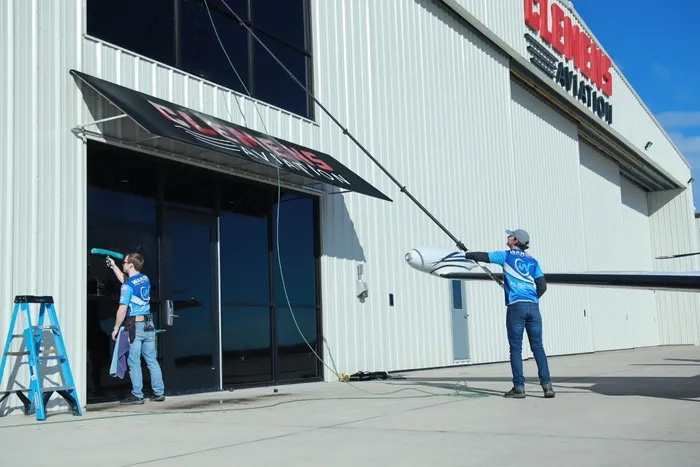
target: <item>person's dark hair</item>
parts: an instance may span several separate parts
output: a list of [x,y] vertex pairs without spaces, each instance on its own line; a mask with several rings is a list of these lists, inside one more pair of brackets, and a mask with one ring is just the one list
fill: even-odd
[[518,241],[516,246],[521,249],[523,250],[527,250],[529,248],[528,244],[523,244],[522,242]]
[[142,255],[138,253],[129,253],[126,258],[125,261],[133,265],[136,271],[140,272],[142,268],[144,263],[144,259]]

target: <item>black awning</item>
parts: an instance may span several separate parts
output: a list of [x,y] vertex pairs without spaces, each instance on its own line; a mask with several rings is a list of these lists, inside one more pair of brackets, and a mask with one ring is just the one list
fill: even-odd
[[134,90],[75,70],[69,71],[129,117],[144,130],[155,136],[181,142],[248,162],[252,162],[290,174],[315,183],[326,184],[385,200],[392,201],[388,197],[329,155],[231,123],[198,111],[193,110]]

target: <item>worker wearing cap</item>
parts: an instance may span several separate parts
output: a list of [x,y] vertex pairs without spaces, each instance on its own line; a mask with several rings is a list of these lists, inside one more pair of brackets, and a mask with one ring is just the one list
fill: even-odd
[[506,326],[510,349],[510,360],[514,387],[503,396],[510,398],[525,398],[522,358],[522,346],[523,330],[527,331],[529,342],[537,364],[539,380],[547,399],[555,396],[551,383],[547,359],[542,342],[542,320],[539,308],[539,298],[546,292],[546,283],[544,275],[537,260],[524,250],[529,248],[530,237],[525,230],[517,229],[512,231],[506,229],[508,250],[491,252],[468,252],[464,254],[467,259],[480,262],[497,264],[503,267],[505,299],[507,308]]

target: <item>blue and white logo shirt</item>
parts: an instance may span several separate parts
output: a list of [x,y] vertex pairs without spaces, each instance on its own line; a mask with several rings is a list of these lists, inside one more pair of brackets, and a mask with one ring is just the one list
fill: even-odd
[[119,304],[128,306],[127,312],[127,316],[136,316],[150,314],[150,279],[145,275],[141,274],[137,274],[127,279],[126,279],[121,288]]
[[501,265],[503,267],[505,296],[506,306],[516,302],[532,302],[539,303],[535,281],[535,279],[544,276],[537,260],[523,250],[517,248],[512,250],[493,252],[488,253],[490,263]]

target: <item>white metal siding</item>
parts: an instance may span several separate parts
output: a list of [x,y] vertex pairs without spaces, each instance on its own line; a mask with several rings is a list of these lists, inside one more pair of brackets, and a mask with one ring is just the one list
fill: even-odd
[[[350,130],[434,215],[470,246],[500,247],[509,213],[499,208],[507,205],[508,194],[503,188],[501,175],[507,173],[511,158],[508,132],[509,80],[506,60],[468,33],[460,34],[460,26],[429,4],[428,9],[414,2],[315,2],[316,88],[321,100]],[[413,271],[405,265],[404,256],[409,249],[421,245],[455,246],[438,228],[325,117],[319,119],[326,147],[395,200],[391,204],[352,194],[328,197],[323,200],[323,274],[324,332],[341,370],[412,368],[452,364],[449,282]],[[495,284],[475,284],[467,288],[473,362],[507,358],[501,292]],[[369,299],[362,305],[354,297],[355,265],[365,259],[365,280],[369,287]],[[395,293],[395,307],[389,307],[388,294]]]
[[[693,203],[691,189],[652,193],[648,194],[653,256],[666,255],[698,251],[698,239],[693,218]],[[662,345],[681,344],[700,344],[700,295],[695,293],[657,292],[657,313],[659,325],[659,340]],[[700,270],[700,261],[697,256],[655,261],[654,268],[660,271],[679,271]]]
[[[653,257],[651,245],[651,237],[647,196],[645,192],[627,179],[621,178],[621,185],[623,229],[622,235],[626,256],[626,269],[632,271],[653,271]],[[627,292],[629,316],[634,347],[650,346],[659,344],[658,328],[656,313],[656,300],[654,291],[631,290]]]
[[[626,253],[624,245],[624,232],[622,220],[620,178],[618,166],[586,144],[580,143],[580,149],[582,198],[585,235],[583,245],[586,252],[586,266],[589,271],[608,271],[625,269],[626,261]],[[592,318],[594,350],[606,350],[631,347],[631,336],[626,296],[628,292],[624,290],[590,288],[589,293],[589,312]]]
[[[613,120],[612,127],[631,143],[641,150],[678,180],[684,181],[689,178],[689,167],[656,120],[623,77],[613,61],[612,75],[613,94],[609,100],[613,107]],[[523,0],[453,0],[494,33],[528,61],[530,57],[524,36],[526,32],[538,37],[525,25]],[[557,3],[567,15],[572,16],[573,24],[583,27],[588,35],[603,49],[605,45],[600,43],[585,24],[582,24],[578,15],[568,1]],[[555,55],[560,56],[550,45],[541,40],[539,41]],[[647,150],[642,150],[647,141],[655,143]],[[550,7],[556,0],[549,0]],[[552,19],[550,13],[549,17],[550,25]]]
[[[85,404],[85,333],[86,283],[83,279],[86,261],[85,226],[85,160],[83,146],[70,132],[67,122],[77,122],[82,118],[79,109],[80,96],[68,72],[68,67],[79,67],[81,58],[79,34],[82,29],[83,13],[81,1],[42,2],[36,1],[5,1],[0,9],[0,27],[4,31],[0,50],[0,146],[2,150],[0,204],[3,216],[0,240],[2,263],[0,270],[0,337],[4,344],[13,308],[14,295],[53,295],[81,402]],[[27,367],[24,363],[17,376],[17,386],[26,387],[29,381]],[[2,385],[6,387],[8,373],[13,372],[18,357],[10,357]],[[21,405],[14,395],[4,403],[13,408]],[[53,375],[50,380],[60,384],[61,380]],[[22,340],[15,340],[16,351]]]
[[[578,138],[576,126],[519,85],[511,82],[512,101],[510,108],[512,133],[511,138],[513,161],[507,175],[503,177],[503,190],[507,192],[509,199],[501,208],[510,215],[505,224],[525,228],[531,235],[531,247],[528,251],[539,260],[544,272],[585,270],[584,250],[571,246],[583,243],[585,235],[581,212],[578,148]],[[567,286],[550,285],[541,303],[545,349],[549,355],[585,352],[591,350],[590,318],[584,316],[586,289]],[[493,245],[504,250],[504,232],[499,232],[500,244]],[[556,173],[556,176],[542,177],[546,173]],[[486,217],[483,222],[492,222]]]

